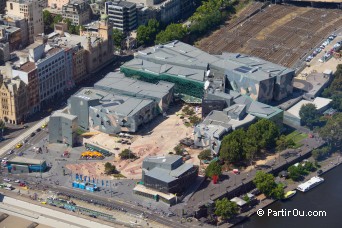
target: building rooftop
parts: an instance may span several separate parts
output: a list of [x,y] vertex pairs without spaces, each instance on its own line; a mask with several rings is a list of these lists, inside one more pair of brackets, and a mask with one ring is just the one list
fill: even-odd
[[9,163],[13,162],[18,163],[33,164],[37,165],[41,164],[45,162],[45,160],[34,159],[21,157],[15,156],[17,157],[15,157],[7,162],[11,162]]
[[319,110],[329,105],[332,100],[333,99],[324,98],[320,97],[316,97],[313,101],[303,100],[299,101],[299,102],[289,109],[288,108],[287,112],[294,116],[298,118],[300,118],[299,113],[300,110],[303,105],[309,104],[313,104],[316,106],[317,110]]
[[34,70],[35,68],[36,70],[36,66],[34,62],[29,62],[29,61],[20,66],[20,70],[24,72],[28,73]]
[[12,33],[19,31],[20,31],[20,28],[10,26],[6,25],[0,25],[0,29],[5,29],[7,32]]
[[103,79],[94,84],[94,88],[103,90],[114,93],[142,98],[154,98],[161,99],[168,94],[170,90],[174,87],[173,83],[163,81],[156,84],[149,83],[125,77],[122,73],[118,72],[111,72],[106,75]]
[[177,155],[170,155],[168,156],[149,156],[144,159],[144,163],[145,162],[162,163],[171,165],[172,164],[176,162],[180,159],[182,159],[182,157]]
[[131,1],[113,0],[115,1],[111,2],[106,2],[111,4],[108,5],[111,5],[125,7],[129,8],[132,7],[136,5],[137,4]]
[[74,120],[77,119],[77,116],[61,112],[62,111],[58,111],[54,112],[51,116],[52,117],[62,117],[70,120]]
[[217,69],[223,72],[228,70],[244,77],[251,78],[258,81],[261,81],[269,78],[288,73],[293,70],[255,57],[234,53],[224,53],[219,56],[211,55],[195,47],[178,41],[173,41],[162,45],[158,45],[139,51],[136,57],[139,59],[144,59],[154,63],[156,68],[158,64],[168,64],[186,68],[206,70],[209,63],[210,68]]
[[235,197],[229,201],[234,202],[239,206],[241,207],[244,206],[247,202],[246,201],[238,197]]

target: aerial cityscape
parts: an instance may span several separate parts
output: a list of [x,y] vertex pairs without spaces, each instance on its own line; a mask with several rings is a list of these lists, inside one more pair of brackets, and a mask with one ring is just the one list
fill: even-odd
[[342,129],[342,2],[338,0],[277,0],[271,1],[237,0],[0,0],[0,226],[5,228],[124,227],[178,228],[201,227],[322,227],[341,228],[342,183],[341,174]]

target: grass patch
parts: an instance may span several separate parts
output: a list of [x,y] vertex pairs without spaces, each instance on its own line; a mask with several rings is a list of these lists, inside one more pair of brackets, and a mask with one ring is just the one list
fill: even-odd
[[123,174],[119,173],[117,174],[113,174],[113,177],[118,178],[126,178]]
[[286,134],[286,139],[288,140],[292,139],[293,140],[295,144],[293,148],[298,148],[302,146],[301,141],[309,136],[307,135],[309,134],[304,133],[300,133],[300,132],[296,130],[291,133],[287,135]]

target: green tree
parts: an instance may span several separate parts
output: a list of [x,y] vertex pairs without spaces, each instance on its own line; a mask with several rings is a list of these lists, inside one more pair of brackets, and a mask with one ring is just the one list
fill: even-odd
[[301,119],[301,123],[311,129],[319,122],[319,114],[314,104],[308,103],[310,104],[305,104],[300,108],[299,115]]
[[[57,15],[53,17],[53,24],[55,24],[60,22],[64,19],[63,18],[61,15]],[[70,22],[70,19],[66,19],[69,20]]]
[[285,135],[281,135],[276,141],[277,149],[279,151],[285,150],[285,149],[293,147],[295,145],[295,141],[294,143],[293,139],[287,139]]
[[325,157],[330,153],[331,149],[331,147],[327,146],[324,147],[316,149],[313,150],[312,153],[313,156],[316,161],[319,160],[323,159]]
[[113,43],[115,47],[117,50],[121,50],[123,39],[124,41],[124,36],[123,32],[118,29],[114,28],[116,29],[113,29]]
[[220,149],[220,156],[223,160],[228,161],[232,163],[242,161],[245,157],[244,150],[246,134],[243,129],[238,129],[227,135],[223,138]]
[[113,165],[109,162],[106,162],[104,166],[105,166],[105,171],[104,171],[106,175],[115,174],[119,172],[117,171],[115,165]]
[[254,179],[253,182],[257,188],[259,190],[267,196],[271,196],[273,190],[276,186],[275,180],[273,175],[271,174],[266,173],[262,171],[257,171]]
[[316,171],[315,170],[315,168],[313,163],[308,161],[306,161],[304,165],[304,170],[308,172]]
[[277,199],[283,199],[284,197],[284,185],[280,183],[281,184],[277,184],[272,190],[271,193],[271,197]]
[[223,219],[228,219],[238,214],[238,207],[236,203],[234,202],[229,201],[227,198],[223,198],[222,200],[216,200],[215,205],[215,215],[219,216]]
[[301,179],[301,171],[299,167],[297,166],[292,165],[292,167],[291,165],[288,169],[289,177],[290,178],[294,181],[297,181]]
[[173,24],[168,25],[165,30],[157,34],[155,43],[158,44],[164,43],[175,40],[182,40],[183,38],[187,33],[187,29],[181,24],[175,24],[171,23]]
[[178,145],[174,147],[174,151],[176,152],[176,155],[182,156],[184,151],[184,149],[181,144],[178,144]]
[[210,160],[211,158],[211,151],[210,149],[206,149],[206,150],[201,151],[199,155],[198,156],[199,159],[202,160]]
[[189,119],[190,123],[193,125],[200,123],[202,119],[200,117],[193,115],[195,116],[190,116]]
[[205,175],[210,178],[211,178],[215,175],[220,176],[222,173],[222,168],[220,164],[216,161],[212,161],[207,167],[205,171]]
[[329,145],[333,147],[333,148],[340,149],[342,145],[342,113],[336,113],[329,119],[325,125],[319,129],[319,133],[322,138],[329,143]]
[[137,32],[137,40],[139,45],[146,45],[144,46],[152,45],[154,42],[156,38],[157,32],[158,34],[160,30],[160,26],[159,22],[155,19],[150,19],[147,25],[142,25],[138,27]]
[[52,28],[54,23],[53,22],[53,18],[51,14],[48,10],[44,10],[43,13],[43,17],[44,29],[44,33],[48,33],[51,31],[51,27]]
[[279,136],[279,128],[273,121],[265,119],[263,119],[254,124],[253,124],[248,128],[247,133],[247,137],[251,142],[251,143],[257,147],[257,151],[260,151],[261,149],[272,148],[275,146],[277,137]]
[[119,155],[121,159],[135,159],[137,156],[129,149],[124,149]]

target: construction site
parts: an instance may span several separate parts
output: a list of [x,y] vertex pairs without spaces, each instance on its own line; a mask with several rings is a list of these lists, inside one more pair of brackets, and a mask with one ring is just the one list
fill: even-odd
[[302,64],[305,58],[317,45],[342,26],[342,14],[340,9],[329,9],[305,7],[300,7],[289,5],[275,5],[267,3],[257,2],[253,2],[243,10],[237,14],[237,17],[230,21],[223,27],[197,43],[197,47],[211,54],[221,54],[224,52],[243,53],[259,57],[268,61],[298,70]]

